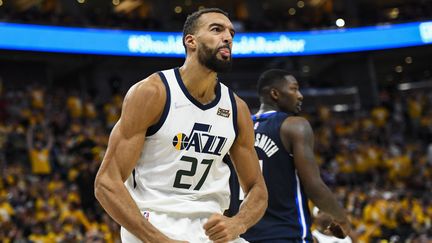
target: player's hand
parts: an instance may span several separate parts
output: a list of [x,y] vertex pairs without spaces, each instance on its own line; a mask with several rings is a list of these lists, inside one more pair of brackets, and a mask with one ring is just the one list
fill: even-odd
[[212,214],[203,227],[207,236],[215,243],[225,243],[235,239],[241,234],[244,233],[244,228],[233,220],[233,218],[226,217],[220,214]]
[[340,239],[344,239],[350,232],[351,231],[351,227],[349,222],[342,223],[338,223],[332,222],[327,228],[328,231],[334,236]]

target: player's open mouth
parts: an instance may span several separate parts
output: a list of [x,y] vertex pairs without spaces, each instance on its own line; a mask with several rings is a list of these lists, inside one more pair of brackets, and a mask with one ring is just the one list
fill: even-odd
[[230,57],[231,53],[230,49],[225,47],[224,48],[220,48],[219,50],[219,54],[220,53],[222,57],[226,58]]

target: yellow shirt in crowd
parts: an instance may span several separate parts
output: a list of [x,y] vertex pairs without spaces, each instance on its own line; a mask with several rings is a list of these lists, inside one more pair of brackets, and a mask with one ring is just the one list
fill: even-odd
[[48,149],[44,149],[38,150],[33,148],[30,152],[30,157],[32,172],[33,174],[42,175],[50,174],[52,169],[50,164],[49,157],[49,151]]

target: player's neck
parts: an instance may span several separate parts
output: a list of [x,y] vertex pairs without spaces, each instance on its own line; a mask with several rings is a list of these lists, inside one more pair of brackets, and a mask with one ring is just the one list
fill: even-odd
[[278,107],[263,103],[261,103],[259,110],[257,114],[262,114],[268,112],[275,111],[279,111],[279,108]]
[[209,103],[216,97],[215,93],[215,89],[217,82],[217,73],[209,69],[198,63],[193,63],[190,61],[184,64],[179,70],[180,74],[185,86],[190,94],[197,100],[204,104]]

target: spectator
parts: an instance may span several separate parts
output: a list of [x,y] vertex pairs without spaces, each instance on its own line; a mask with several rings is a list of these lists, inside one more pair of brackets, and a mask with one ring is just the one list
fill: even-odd
[[[30,158],[31,166],[32,173],[36,175],[46,175],[51,174],[52,170],[52,166],[50,158],[50,153],[53,146],[54,139],[51,133],[46,126],[42,128],[42,131],[38,131],[36,139],[35,138],[35,126],[30,126],[27,132],[27,145],[28,153]],[[48,138],[44,146],[42,138],[44,137]]]

